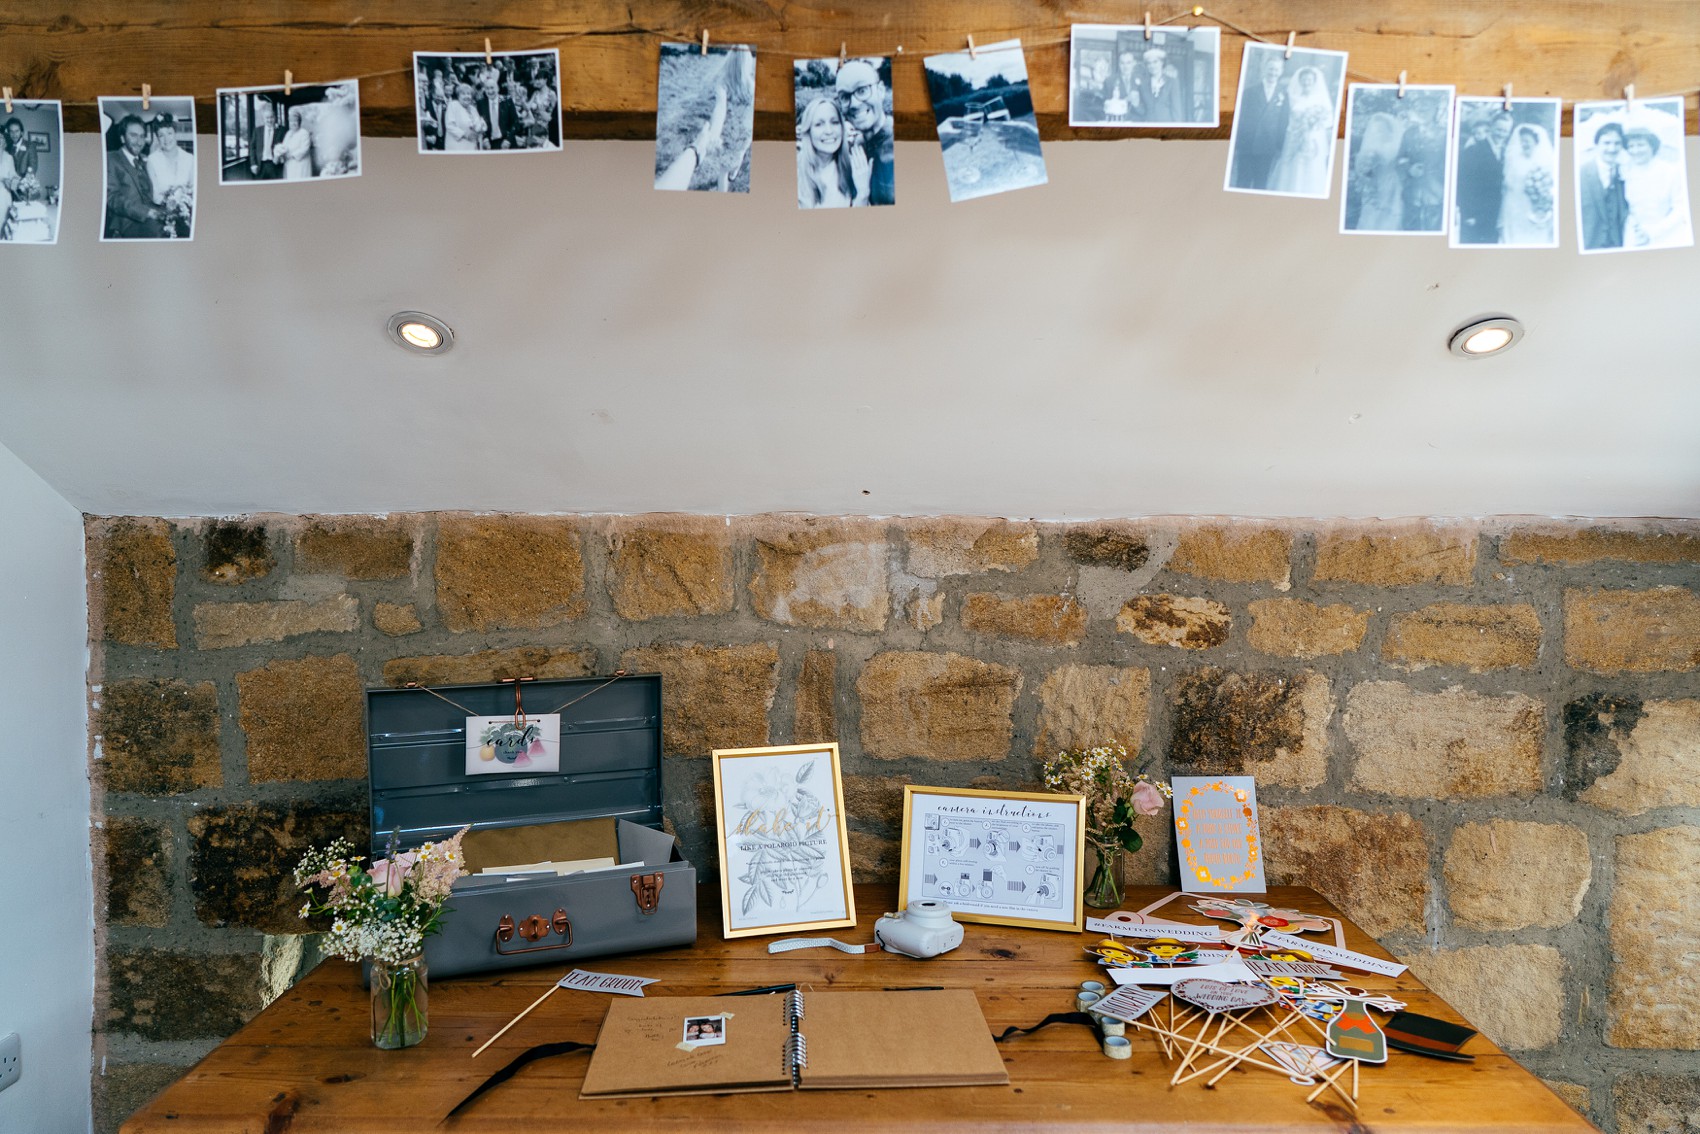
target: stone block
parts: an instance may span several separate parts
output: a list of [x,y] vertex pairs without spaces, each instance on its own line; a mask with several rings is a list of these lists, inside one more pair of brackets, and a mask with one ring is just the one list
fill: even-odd
[[914,782],[910,776],[883,777],[878,776],[846,775],[843,779],[845,813],[856,825],[872,827],[899,834],[903,807],[904,787]]
[[1700,1076],[1652,1073],[1636,1071],[1620,1076],[1612,1088],[1617,1134],[1693,1134],[1700,1129]]
[[1092,747],[1100,744],[1121,743],[1132,755],[1141,752],[1149,714],[1151,671],[1141,667],[1070,665],[1051,670],[1039,688],[1040,709],[1034,755],[1046,760],[1061,750]]
[[1177,547],[1168,564],[1171,570],[1199,577],[1239,583],[1269,583],[1281,591],[1290,587],[1291,538],[1288,532],[1277,528],[1207,526],[1181,530]]
[[315,928],[297,915],[307,896],[295,887],[291,873],[307,850],[326,845],[337,837],[347,837],[362,856],[368,850],[370,834],[368,813],[349,806],[303,801],[291,803],[247,803],[197,809],[187,820],[191,843],[189,872],[197,919],[208,925],[249,927],[273,934],[303,934]]
[[171,912],[169,862],[170,833],[163,824],[139,818],[107,817],[102,834],[107,892],[106,911],[109,924],[161,928],[169,922]]
[[1641,590],[1569,589],[1564,596],[1564,659],[1573,668],[1601,674],[1675,672],[1690,672],[1700,665],[1700,595],[1685,587],[1665,586]]
[[1344,731],[1358,753],[1350,784],[1353,790],[1411,798],[1432,799],[1534,794],[1542,788],[1541,759],[1545,727],[1542,703],[1524,694],[1482,695],[1455,687],[1438,693],[1423,693],[1399,682],[1362,682],[1349,691],[1343,718]]
[[395,637],[404,636],[419,632],[423,627],[414,604],[397,604],[378,600],[373,609],[373,624],[376,629],[388,636]]
[[1343,604],[1319,605],[1297,599],[1263,599],[1251,602],[1248,607],[1253,619],[1247,640],[1254,649],[1267,654],[1308,659],[1351,652],[1361,647],[1372,612]]
[[1542,945],[1513,944],[1474,947],[1399,955],[1413,973],[1495,1043],[1511,1051],[1532,1051],[1552,1047],[1563,1033],[1565,964],[1558,950]]
[[275,566],[275,558],[271,550],[269,529],[265,523],[249,520],[212,520],[207,523],[201,533],[203,556],[200,575],[208,581],[224,585],[236,585],[268,575]]
[[490,683],[522,677],[557,679],[583,677],[596,671],[595,650],[545,647],[521,647],[512,649],[480,651],[462,655],[426,655],[393,659],[383,665],[384,684],[394,687],[404,686],[410,682],[427,686]]
[[202,649],[215,649],[281,641],[288,638],[317,633],[341,633],[353,631],[359,627],[359,603],[352,595],[340,594],[319,600],[286,600],[251,602],[197,603],[193,612],[197,644]]
[[919,578],[937,579],[949,576],[979,574],[991,571],[1015,572],[1032,563],[1038,557],[1038,535],[1034,525],[1007,521],[947,517],[912,521],[904,527],[908,546],[907,572]]
[[406,579],[412,572],[417,540],[417,521],[409,517],[335,517],[311,520],[297,535],[295,541],[295,567],[298,572],[336,574],[352,580]]
[[1399,586],[1425,583],[1460,586],[1471,582],[1477,551],[1475,530],[1412,525],[1401,528],[1384,524],[1367,531],[1356,528],[1344,528],[1319,535],[1313,580],[1380,586]]
[[943,761],[998,761],[1008,756],[1013,734],[1012,709],[1022,685],[1022,675],[1013,668],[950,653],[891,651],[877,654],[866,663],[856,685],[861,704],[861,740],[864,753],[878,759],[922,758]]
[[1506,534],[1499,540],[1499,560],[1506,564],[1530,563],[1579,564],[1606,561],[1645,563],[1700,563],[1700,534],[1689,532],[1600,528],[1557,528],[1550,530],[1521,529]]
[[916,588],[904,602],[903,617],[907,624],[924,633],[941,623],[943,619],[944,595],[936,592],[928,593]]
[[1232,623],[1231,615],[1226,605],[1209,598],[1166,594],[1137,595],[1126,602],[1116,617],[1116,629],[1150,645],[1171,646],[1188,649],[1205,649],[1220,645],[1227,641]]
[[834,741],[837,736],[835,704],[836,676],[836,654],[830,650],[809,650],[805,656],[796,690],[793,735],[795,743],[812,743]]
[[894,884],[898,881],[900,866],[900,841],[851,829],[848,834],[853,882]]
[[1328,751],[1327,728],[1335,706],[1326,677],[1309,672],[1290,678],[1281,674],[1249,673],[1207,668],[1176,677],[1171,715],[1172,731],[1167,761],[1172,772],[1202,775],[1254,775],[1260,784],[1305,788],[1316,787],[1326,780]]
[[175,649],[178,645],[172,611],[175,590],[176,558],[169,525],[162,520],[120,518],[89,518],[85,527],[87,561],[91,577],[89,590],[91,637],[118,644]]
[[632,622],[665,617],[716,615],[731,612],[734,602],[732,543],[731,530],[722,518],[689,516],[644,517],[620,521],[608,538],[610,553],[608,590],[618,616]]
[[1070,560],[1086,567],[1105,567],[1130,572],[1136,571],[1145,566],[1150,557],[1149,543],[1143,531],[1129,525],[1115,524],[1078,525],[1066,531],[1063,537],[1064,550]]
[[364,731],[364,686],[352,656],[342,655],[275,661],[237,675],[240,724],[247,738],[248,779],[255,782],[290,780],[365,779],[367,771]]
[[1260,827],[1264,837],[1266,877],[1272,885],[1307,885],[1319,891],[1370,935],[1421,932],[1429,889],[1429,841],[1421,823],[1411,815],[1374,813],[1334,806],[1259,808]]
[[1023,639],[1054,646],[1073,646],[1078,644],[1086,632],[1087,609],[1070,595],[1032,595],[1008,598],[988,593],[970,593],[964,597],[961,616],[964,628],[980,634]]
[[123,1062],[109,1057],[99,1063],[93,1083],[93,1134],[117,1134],[124,1121],[190,1069],[188,1065],[145,1062]]
[[1700,874],[1700,827],[1687,824],[1617,837],[1616,884],[1610,900],[1610,941],[1612,958],[1607,1043],[1618,1048],[1700,1050],[1700,889],[1694,881]]
[[1581,828],[1568,825],[1494,819],[1462,825],[1454,834],[1443,865],[1453,917],[1463,927],[1486,931],[1510,931],[1533,927],[1554,928],[1571,923],[1578,915],[1590,883],[1592,866],[1587,835]]
[[159,794],[185,792],[221,784],[218,699],[215,686],[210,681],[191,685],[176,680],[143,680],[108,682],[99,694],[97,712],[102,780],[107,791]]
[[1480,605],[1437,603],[1415,611],[1394,614],[1382,647],[1382,659],[1399,668],[1419,670],[1433,666],[1464,668],[1475,674],[1505,668],[1533,666],[1537,662],[1543,629],[1534,608],[1526,604]]
[[767,620],[788,625],[870,632],[883,631],[889,613],[888,550],[883,523],[849,520],[805,520],[786,523],[763,521],[753,527],[758,566],[748,588],[757,614]]
[[760,746],[769,743],[769,713],[778,686],[778,649],[771,643],[718,647],[686,643],[651,646],[625,651],[620,666],[633,673],[660,672],[664,684],[663,745],[667,757],[706,757],[713,749]]
[[435,568],[436,605],[446,627],[453,632],[549,628],[581,617],[586,611],[584,565],[576,522],[569,518],[503,515],[443,518],[438,525]]
[[1630,696],[1591,694],[1565,705],[1565,732],[1568,755],[1567,797],[1622,814],[1637,815],[1659,807],[1700,807],[1700,700],[1646,701]]
[[106,997],[97,1022],[101,1031],[130,1033],[154,1042],[225,1038],[247,1022],[263,1008],[261,958],[258,954],[204,954],[157,949],[112,947],[105,953],[110,977]]

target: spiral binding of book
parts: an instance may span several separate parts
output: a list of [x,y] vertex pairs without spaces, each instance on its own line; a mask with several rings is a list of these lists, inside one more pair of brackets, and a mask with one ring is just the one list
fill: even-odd
[[785,1065],[791,1076],[794,1087],[800,1085],[802,1069],[806,1068],[808,1064],[806,1037],[800,1033],[794,1033],[786,1040],[784,1054]]
[[788,1009],[791,1017],[793,1030],[797,1029],[795,1024],[804,1017],[804,993],[800,990],[792,990],[788,995],[789,1000]]

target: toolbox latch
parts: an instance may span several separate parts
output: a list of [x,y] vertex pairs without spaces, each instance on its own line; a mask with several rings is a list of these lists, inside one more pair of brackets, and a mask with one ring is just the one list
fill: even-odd
[[[523,953],[571,948],[573,940],[572,926],[564,909],[557,909],[550,918],[535,914],[516,922],[512,915],[505,915],[498,921],[494,936],[494,951],[499,955],[505,956]],[[544,944],[533,944],[528,947],[511,948],[507,946],[517,933],[519,937],[528,942],[539,942],[553,933],[565,940]]]
[[635,897],[638,908],[646,916],[654,914],[658,906],[660,893],[664,884],[664,875],[660,872],[649,874],[631,875],[630,885]]

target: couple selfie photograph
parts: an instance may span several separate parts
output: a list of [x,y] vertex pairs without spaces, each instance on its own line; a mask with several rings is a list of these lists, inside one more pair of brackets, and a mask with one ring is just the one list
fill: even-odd
[[890,85],[890,58],[870,58],[797,60],[794,67],[799,209],[894,205],[894,139]]

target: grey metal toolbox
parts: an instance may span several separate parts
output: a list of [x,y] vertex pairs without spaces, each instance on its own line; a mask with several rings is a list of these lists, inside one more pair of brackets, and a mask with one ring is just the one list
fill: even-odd
[[450,976],[692,943],[697,932],[696,870],[661,826],[661,681],[659,675],[525,681],[521,691],[530,714],[560,711],[560,770],[542,775],[524,769],[488,775],[467,775],[467,717],[513,715],[516,704],[515,683],[368,690],[366,700],[372,854],[384,854],[393,832],[402,850],[449,837],[467,823],[473,827],[464,844],[469,869],[609,855],[626,868],[571,875],[475,875],[457,881],[439,934],[427,939],[425,955],[432,976]]

